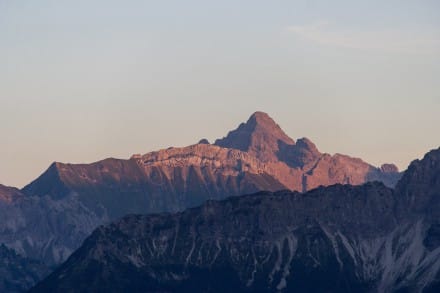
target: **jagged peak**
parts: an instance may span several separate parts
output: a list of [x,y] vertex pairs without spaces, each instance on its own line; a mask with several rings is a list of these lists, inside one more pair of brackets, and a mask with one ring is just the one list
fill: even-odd
[[275,121],[265,112],[257,111],[251,115],[246,124],[254,128],[254,132],[260,130],[268,131],[272,132],[271,135],[275,136],[286,143],[290,144],[294,144],[294,140],[287,136],[287,135]]
[[223,147],[238,149],[242,151],[246,151],[255,154],[257,157],[266,161],[275,159],[280,144],[291,145],[296,144],[267,113],[261,112],[255,112],[249,118],[246,123],[241,123],[237,129],[230,131],[226,137],[215,141],[215,145]]

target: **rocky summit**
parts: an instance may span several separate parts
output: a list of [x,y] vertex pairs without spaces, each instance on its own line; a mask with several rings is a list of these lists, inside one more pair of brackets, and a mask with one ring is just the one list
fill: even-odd
[[284,133],[284,132],[280,127],[268,114],[261,112],[256,112],[250,117],[246,123],[240,124],[238,128],[228,133],[226,137],[215,141],[215,145],[223,147],[236,149],[247,152],[256,157],[262,161],[276,161],[278,158],[278,153],[282,145],[295,145],[294,141]]
[[440,149],[429,152],[422,160],[412,163],[394,190],[378,182],[358,186],[340,185],[318,188],[303,194],[289,191],[264,192],[218,201],[209,201],[200,207],[173,214],[141,215],[128,216],[112,224],[99,227],[69,259],[46,279],[33,288],[31,292],[216,292],[404,292],[440,292]]
[[266,113],[258,112],[225,137],[211,144],[205,139],[194,145],[176,148],[169,148],[141,155],[134,155],[129,159],[107,159],[89,164],[53,163],[41,176],[21,190],[4,187],[0,187],[0,242],[24,257],[32,257],[51,265],[61,264],[95,228],[129,214],[146,214],[164,212],[176,212],[202,204],[208,200],[219,200],[227,197],[264,191],[289,190],[303,192],[322,186],[337,184],[359,185],[371,181],[380,181],[392,188],[401,175],[393,165],[375,167],[359,159],[339,154],[333,155],[323,153],[307,138],[292,140]]

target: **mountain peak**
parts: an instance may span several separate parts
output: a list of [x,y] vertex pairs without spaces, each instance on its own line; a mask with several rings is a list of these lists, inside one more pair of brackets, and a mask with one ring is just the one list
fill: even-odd
[[260,124],[264,124],[267,123],[272,124],[276,124],[274,120],[266,113],[261,111],[256,111],[250,116],[249,121],[255,121]]
[[250,126],[252,126],[257,130],[259,130],[255,128],[260,128],[265,130],[268,131],[274,131],[275,135],[279,136],[280,139],[290,141],[291,144],[294,144],[293,140],[287,136],[281,128],[267,113],[259,111],[257,111],[251,115],[246,123]]
[[295,144],[294,140],[287,136],[277,123],[266,113],[262,112],[255,112],[250,117],[246,123],[240,124],[238,128],[229,132],[227,136],[221,139],[215,140],[215,145],[223,147],[238,149],[244,151],[255,154],[258,158],[264,161],[269,161],[275,159],[280,144],[294,145]]

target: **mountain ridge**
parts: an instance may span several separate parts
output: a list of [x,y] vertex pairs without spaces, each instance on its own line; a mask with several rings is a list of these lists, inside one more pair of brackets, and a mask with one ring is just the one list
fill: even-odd
[[[383,166],[375,167],[366,163],[361,159],[339,154],[332,155],[325,153],[320,153],[315,144],[305,137],[298,139],[296,143],[293,139],[289,138],[275,121],[267,114],[263,112],[255,112],[246,123],[242,123],[237,129],[230,132],[226,137],[219,139],[212,145],[205,142],[187,147],[169,148],[151,152],[144,155],[133,155],[129,160],[109,158],[90,164],[73,164],[53,163],[44,174],[50,175],[52,168],[56,168],[56,172],[60,173],[63,166],[67,165],[82,168],[90,165],[105,164],[105,162],[127,165],[132,160],[138,160],[143,157],[155,154],[168,153],[172,150],[178,155],[174,150],[181,150],[183,159],[193,149],[199,145],[203,145],[207,148],[199,148],[205,155],[212,156],[220,151],[214,147],[216,146],[228,149],[235,149],[245,154],[236,154],[237,157],[246,157],[248,161],[259,161],[260,165],[265,164],[269,165],[268,169],[283,169],[282,173],[273,171],[267,171],[290,190],[304,191],[322,185],[329,185],[337,183],[362,184],[363,182],[377,180],[382,181],[389,186],[393,186],[399,177],[398,168],[391,164],[384,164],[389,167],[382,170]],[[339,169],[341,175],[335,174],[336,178],[324,178],[322,184],[312,183],[304,190],[301,178],[302,174],[313,173],[311,169],[316,169],[317,163],[320,168],[328,168]],[[45,186],[45,177],[41,176],[21,190],[25,193],[31,195],[51,194],[50,189],[40,188],[34,191],[36,184],[42,182]],[[347,176],[354,169],[363,169],[354,179]],[[250,144],[243,147],[241,141],[248,136],[252,137]],[[63,193],[62,185],[57,187],[61,189],[52,193]],[[325,161],[325,166],[319,165]],[[318,179],[311,182],[321,181]],[[193,151],[192,155],[197,155]],[[54,179],[58,179],[56,174]],[[393,174],[395,176],[387,176]]]
[[307,138],[295,140],[289,138],[274,120],[264,113],[257,112],[244,123],[231,133],[244,132],[244,140],[249,142],[245,151],[239,149],[240,135],[228,134],[225,139],[218,141],[233,147],[227,148],[203,141],[199,144],[177,148],[169,148],[134,156],[125,160],[110,158],[89,164],[68,164],[55,162],[40,176],[17,193],[16,200],[0,204],[0,242],[22,255],[35,257],[49,265],[55,265],[64,261],[95,228],[129,214],[140,213],[176,212],[199,205],[208,200],[219,200],[227,197],[253,193],[264,190],[273,192],[286,189],[303,192],[319,187],[341,183],[359,185],[369,181],[379,180],[392,187],[400,176],[399,172],[386,172],[359,159],[341,155],[331,155],[319,152],[318,148]]
[[[10,227],[0,225],[0,241],[24,255],[38,255],[50,264],[57,263],[64,260],[70,252],[80,245],[85,236],[95,227],[128,214],[141,213],[174,212],[199,205],[209,199],[221,199],[229,196],[253,193],[261,190],[274,191],[286,189],[303,192],[316,188],[340,183],[358,185],[370,181],[381,181],[392,187],[400,176],[398,172],[385,172],[359,159],[337,154],[333,156],[325,153],[320,153],[315,145],[307,138],[291,140],[269,115],[258,111],[236,129],[242,128],[251,139],[250,151],[244,151],[233,147],[227,148],[212,144],[203,143],[179,148],[175,147],[133,156],[126,160],[110,158],[90,164],[66,164],[58,162],[52,164],[46,172],[21,190],[26,198],[24,218],[30,212],[29,217],[34,218],[35,212],[28,205],[38,204],[38,197],[42,200],[41,206],[62,206],[51,217],[61,219],[63,208],[70,218],[66,221],[70,226],[65,228],[71,235],[67,236],[62,229],[48,232],[51,219],[45,217],[36,219],[44,229],[37,228],[22,234],[23,239],[14,239]],[[239,139],[234,129],[220,142],[233,144],[229,138]],[[57,240],[44,240],[47,233],[54,233],[53,238]],[[29,241],[26,233],[39,241]],[[13,227],[22,227],[22,222],[16,222]],[[79,216],[84,218],[91,222],[86,224]]]
[[209,201],[199,207],[173,214],[131,215],[111,224],[98,228],[63,265],[31,291],[46,290],[61,292],[72,288],[76,290],[102,288],[110,292],[124,290],[160,292],[193,292],[256,291],[273,292],[288,291],[364,292],[435,292],[440,289],[440,224],[437,216],[440,210],[440,149],[429,152],[422,160],[412,162],[395,191],[377,182],[356,186],[339,184],[327,187],[320,187],[305,193],[285,191],[272,193],[266,192],[229,198],[221,201]]
[[247,122],[240,124],[238,128],[229,132],[227,136],[221,139],[217,139],[214,144],[223,147],[236,149],[250,153],[262,161],[269,161],[275,159],[274,154],[278,149],[279,142],[288,145],[294,145],[295,143],[268,114],[261,112],[256,112],[251,115]]

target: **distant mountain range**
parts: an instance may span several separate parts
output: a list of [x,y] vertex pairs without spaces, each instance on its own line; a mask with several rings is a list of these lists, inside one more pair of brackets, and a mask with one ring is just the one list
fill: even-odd
[[382,181],[386,186],[393,187],[401,176],[396,167],[391,164],[375,167],[359,159],[339,154],[331,155],[319,152],[315,145],[307,138],[292,140],[266,113],[256,112],[248,120],[226,136],[212,144],[203,139],[198,144],[181,148],[170,148],[141,155],[134,155],[129,160],[109,159],[90,164],[74,164],[54,163],[41,176],[21,190],[0,186],[0,242],[24,257],[31,257],[50,266],[63,262],[95,228],[129,214],[145,214],[163,212],[175,212],[200,205],[208,200],[219,200],[231,196],[253,193],[259,191],[270,191],[287,190],[303,192],[322,186],[341,184],[359,185],[371,181]]
[[321,187],[305,193],[287,191],[265,192],[217,201],[209,201],[199,207],[172,214],[140,215],[127,216],[109,225],[99,227],[67,261],[46,279],[33,288],[31,292],[293,292],[440,292],[440,148],[429,153],[420,161],[413,161],[394,190],[378,182],[356,186],[339,184],[328,187]]

